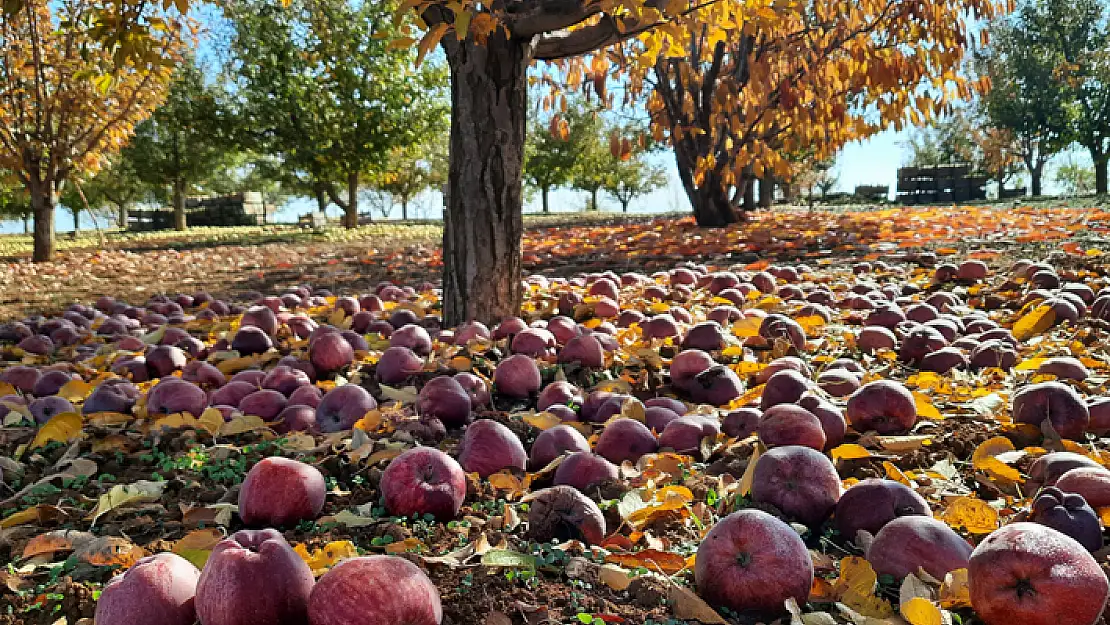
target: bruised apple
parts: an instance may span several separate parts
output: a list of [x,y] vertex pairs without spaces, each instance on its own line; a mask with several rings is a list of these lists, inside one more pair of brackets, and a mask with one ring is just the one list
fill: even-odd
[[571,486],[557,485],[532,494],[527,500],[529,504],[528,518],[529,526],[529,537],[538,542],[580,540],[589,544],[599,544],[605,539],[606,523],[603,515],[596,503]]
[[695,560],[695,579],[699,595],[712,605],[726,607],[736,612],[753,612],[769,615],[778,615],[786,612],[785,601],[792,598],[804,606],[814,579],[813,563],[804,542],[789,525],[762,511],[746,509],[731,514],[717,522],[701,542]]
[[978,545],[971,554],[968,570],[971,603],[977,615],[988,625],[1093,625],[1098,622],[1110,595],[1110,585],[1098,562],[1075,540],[1051,528],[1035,523],[1018,522],[1008,525],[994,532]]
[[397,556],[377,555],[347,559],[333,567],[318,580],[309,598],[309,618],[312,625],[439,625],[443,617],[440,595],[435,586],[423,571],[409,560]]
[[1065,493],[1054,487],[1047,487],[1039,493],[1033,503],[1030,520],[1052,528],[1065,534],[1076,540],[1088,550],[1093,552],[1099,550],[1103,546],[1102,529],[1098,516],[1081,495],[1074,493]]
[[466,479],[462,468],[457,461],[438,449],[430,447],[418,447],[406,451],[391,461],[382,475],[380,487],[387,508],[392,515],[404,517],[429,514],[442,521],[451,520],[457,515],[466,495]]

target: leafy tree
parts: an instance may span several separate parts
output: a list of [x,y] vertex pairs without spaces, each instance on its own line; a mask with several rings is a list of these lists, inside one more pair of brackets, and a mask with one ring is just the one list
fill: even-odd
[[1032,43],[1052,55],[1054,78],[1062,85],[1072,109],[1072,138],[1089,151],[1094,166],[1096,194],[1108,193],[1108,169],[1110,165],[1110,5],[1103,0],[1037,0],[1025,6],[1021,13],[1025,33]]
[[1000,194],[1006,183],[1019,169],[1019,156],[1022,149],[1008,129],[995,127],[979,108],[961,107],[944,116],[937,119],[930,126],[917,130],[906,143],[911,153],[907,164],[914,167],[935,167],[943,165],[960,164],[970,165],[973,174],[985,176],[999,184]]
[[93,175],[102,165],[106,157],[119,149],[133,132],[135,124],[145,119],[164,97],[172,68],[182,48],[183,22],[159,10],[163,3],[143,3],[128,9],[127,15],[151,29],[140,48],[105,24],[119,23],[119,18],[106,23],[102,5],[91,0],[23,0],[5,3],[0,19],[0,166],[13,172],[29,193],[34,217],[34,261],[50,261],[54,251],[54,216],[57,199],[70,177]]
[[540,192],[543,213],[550,213],[549,196],[551,190],[570,184],[581,155],[578,153],[579,143],[573,142],[569,134],[569,124],[559,116],[552,116],[550,125],[534,122],[531,126],[525,148],[524,179],[528,186]]
[[[649,194],[667,184],[667,176],[663,168],[648,162],[647,157],[655,148],[647,134],[633,126],[624,128],[614,127],[610,131],[608,175],[603,184],[603,189],[621,204],[622,212],[627,212],[630,202],[638,197]],[[636,137],[629,140],[629,136]]]
[[139,125],[129,146],[123,150],[123,158],[142,182],[170,198],[174,213],[174,225],[177,230],[186,229],[185,196],[227,165],[232,146],[228,132],[230,121],[221,87],[207,82],[202,69],[191,60],[179,67],[166,101],[150,118]]
[[580,106],[571,109],[566,118],[569,128],[569,140],[573,143],[576,154],[576,163],[573,169],[570,183],[572,187],[590,194],[590,200],[586,210],[599,211],[598,194],[613,174],[613,159],[604,141],[604,121],[599,110],[595,107]]
[[1044,168],[1050,158],[1068,146],[1073,141],[1072,112],[1064,84],[1058,79],[1056,58],[1052,51],[1037,41],[1042,37],[1033,31],[1037,10],[1033,4],[1027,4],[1017,13],[993,23],[988,31],[992,43],[980,53],[977,63],[978,71],[991,83],[991,90],[983,96],[982,107],[989,126],[1005,131],[1012,137],[1018,155],[1030,175],[1032,195],[1041,195]]
[[29,229],[29,221],[32,215],[31,205],[25,189],[14,174],[0,170],[0,219],[23,220],[25,234]]
[[429,188],[440,188],[446,180],[447,166],[447,147],[443,135],[437,133],[421,143],[395,148],[387,165],[373,177],[373,186],[388,195],[391,201],[400,202],[403,220],[409,219],[408,210],[410,201]]
[[294,0],[284,7],[270,0],[231,0],[223,5],[233,31],[229,47],[234,57],[229,70],[235,81],[245,145],[256,152],[277,155],[282,186],[314,196],[321,211],[332,201],[344,210],[344,226],[357,227],[359,189],[369,176],[385,170],[396,149],[414,145],[445,127],[446,103],[442,95],[446,75],[442,67],[430,65],[414,70],[416,51],[391,43],[396,36],[392,2],[354,2],[350,0]]
[[1079,196],[1089,194],[1095,189],[1095,172],[1093,168],[1082,165],[1073,158],[1069,158],[1067,162],[1059,166],[1055,173],[1055,181],[1063,187],[1066,195],[1073,196]]

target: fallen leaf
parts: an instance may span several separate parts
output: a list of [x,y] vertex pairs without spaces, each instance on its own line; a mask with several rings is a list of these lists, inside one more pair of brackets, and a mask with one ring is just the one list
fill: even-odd
[[357,557],[358,553],[354,544],[349,541],[333,541],[321,548],[309,552],[306,546],[302,543],[295,545],[294,550],[309,566],[315,574],[321,574],[345,559]]
[[30,446],[32,448],[39,448],[51,442],[70,442],[80,435],[83,422],[81,416],[74,412],[63,412],[54,416],[41,426]]
[[190,561],[199,569],[203,569],[212,550],[225,536],[219,528],[206,528],[190,532],[174,544],[172,551]]
[[829,452],[834,463],[838,463],[842,460],[847,460],[864,459],[872,457],[871,452],[860,445],[851,443],[845,443],[836,447]]
[[148,553],[127,539],[113,536],[100,536],[86,543],[75,547],[75,556],[80,560],[96,566],[114,566],[123,569],[129,568]]
[[918,417],[931,420],[943,420],[944,416],[940,412],[933,404],[929,397],[916,391],[911,391],[915,402]]
[[124,485],[117,485],[111,488],[108,493],[101,495],[95,508],[85,519],[92,519],[92,526],[105,513],[125,505],[155,501],[161,498],[166,483],[141,480],[132,484]]
[[946,609],[966,608],[971,606],[969,579],[967,568],[961,568],[947,573],[943,582],[938,592],[938,596],[942,607]]
[[642,567],[654,572],[672,575],[686,568],[686,559],[678,554],[652,549],[646,549],[635,553],[616,553],[608,555],[604,560],[608,563],[617,564],[623,567],[631,569]]
[[668,591],[668,602],[671,606],[672,612],[677,619],[696,621],[708,625],[727,625],[727,621],[723,618],[709,605],[690,589],[672,583]]
[[614,590],[619,591],[625,590],[631,585],[632,577],[629,571],[621,567],[614,564],[603,564],[598,571],[598,577],[600,581]]
[[28,524],[40,524],[55,521],[66,517],[68,515],[60,508],[54,505],[40,504],[12,514],[0,521],[0,530],[19,525]]
[[940,609],[929,600],[921,597],[914,597],[900,606],[900,613],[903,618],[912,625],[942,625],[943,619]]
[[984,472],[993,480],[1009,483],[1016,483],[1023,482],[1020,472],[999,459],[1002,454],[1015,451],[1013,443],[1007,438],[1003,436],[998,436],[989,439],[977,446],[972,456],[972,464],[974,469]]
[[1036,307],[1016,322],[1013,327],[1012,331],[1015,339],[1019,341],[1023,342],[1046,331],[1053,326],[1056,316],[1054,309],[1051,306],[1042,304]]
[[969,497],[959,497],[950,501],[941,516],[942,520],[953,528],[963,528],[973,534],[988,534],[999,528],[999,512],[982,500]]

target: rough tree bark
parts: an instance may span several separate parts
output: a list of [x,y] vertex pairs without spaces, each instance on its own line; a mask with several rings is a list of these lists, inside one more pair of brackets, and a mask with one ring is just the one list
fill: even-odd
[[173,181],[172,190],[172,196],[174,219],[174,229],[180,231],[186,230],[187,222],[185,210],[185,181],[179,178]]
[[347,202],[344,208],[345,213],[344,226],[348,229],[353,229],[358,227],[358,196],[359,176],[357,172],[348,173],[347,190]]
[[119,203],[117,207],[117,216],[119,229],[123,231],[128,230],[128,209],[126,203]]
[[31,180],[28,186],[31,199],[33,218],[33,252],[32,261],[37,262],[44,262],[52,259],[55,248],[55,240],[54,221],[57,195],[53,185],[48,181]]
[[526,71],[533,55],[532,39],[516,40],[499,31],[482,46],[469,39],[461,42],[448,37],[444,46],[451,72],[452,121],[450,135],[450,170],[445,202],[443,246],[444,268],[443,312],[445,325],[450,327],[471,319],[491,323],[518,312],[522,299],[521,288],[522,189],[528,82]]
[[761,208],[769,208],[773,205],[774,186],[775,184],[769,175],[759,180],[759,189],[758,206]]

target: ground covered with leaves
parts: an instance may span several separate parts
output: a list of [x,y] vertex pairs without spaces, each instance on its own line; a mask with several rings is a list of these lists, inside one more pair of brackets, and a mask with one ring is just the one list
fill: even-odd
[[[1103,436],[1110,434],[1108,329],[1110,280],[1103,257],[1110,214],[1096,209],[951,208],[829,213],[785,212],[716,232],[673,218],[530,226],[526,238],[527,295],[520,326],[441,329],[435,279],[440,263],[435,226],[372,227],[332,235],[274,232],[201,245],[142,238],[114,249],[69,248],[54,264],[33,265],[13,259],[0,273],[7,296],[0,377],[0,561],[0,623],[90,623],[104,583],[149,553],[174,552],[202,568],[217,542],[244,526],[238,507],[243,478],[262,457],[285,456],[316,467],[325,477],[327,496],[320,514],[283,527],[284,537],[318,575],[356,554],[390,554],[409,559],[426,572],[440,594],[446,624],[563,623],[896,623],[983,623],[971,605],[967,567],[892,575],[873,550],[875,535],[842,532],[849,511],[827,506],[817,514],[760,492],[759,460],[777,449],[798,448],[803,424],[774,430],[760,415],[784,403],[840,418],[841,432],[823,418],[817,448],[835,472],[837,498],[865,479],[880,478],[915,491],[969,549],[1000,528],[1031,518],[1037,486],[1053,481],[1034,463],[1054,453],[1072,452],[1096,467],[1110,463]],[[533,461],[467,473],[465,501],[453,519],[391,515],[381,489],[383,471],[398,455],[421,444],[439,448],[469,467],[460,444],[467,429],[439,417],[424,387],[431,380],[465,373],[476,376],[467,422],[494,421],[509,429]],[[784,602],[776,615],[736,612],[711,599],[695,574],[698,549],[720,520],[740,510],[762,510],[788,524],[803,540],[815,573],[807,596]],[[537,462],[536,439],[564,425],[576,430],[613,473],[580,488],[603,515],[605,533],[596,539],[580,526],[547,531],[534,509],[567,455]],[[363,387],[375,401],[350,427],[282,420],[299,385],[319,388],[314,400],[349,384]],[[894,381],[912,397],[912,412],[901,425],[854,416],[849,397],[880,379]],[[1049,411],[1039,420],[1013,410],[1018,390],[1055,381],[1087,408],[1082,425]],[[305,372],[282,393],[281,409],[216,394],[235,380],[274,390],[266,376],[283,367]],[[167,378],[178,378],[207,392],[197,410],[173,411],[151,397]],[[318,366],[311,344],[331,328],[345,336],[353,356],[336,367]],[[542,385],[516,393],[502,367],[514,352],[536,363]],[[649,448],[630,451],[603,439],[632,420],[648,424]],[[259,302],[277,321],[261,349],[247,344],[243,327],[258,327]],[[398,375],[381,364],[391,344],[417,356],[420,365]],[[804,382],[800,393],[782,400],[772,375],[787,369]],[[1080,490],[1101,520],[1110,521],[1110,492]],[[554,385],[570,390],[564,401],[538,407],[538,392]],[[693,351],[711,359],[690,377],[678,354]],[[694,437],[669,434],[661,417],[702,428]],[[125,384],[124,403],[108,409],[98,394]],[[1100,531],[1096,562],[1108,565]]]

